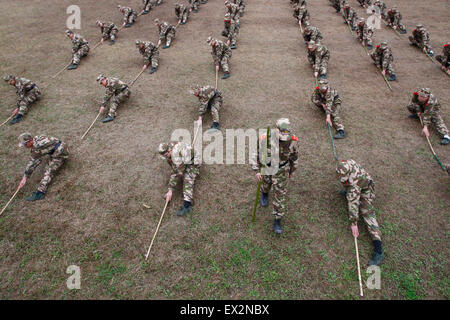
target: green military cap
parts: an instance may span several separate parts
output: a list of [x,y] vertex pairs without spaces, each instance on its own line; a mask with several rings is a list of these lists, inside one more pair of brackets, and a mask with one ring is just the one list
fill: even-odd
[[283,141],[287,141],[290,140],[291,136],[291,126],[290,122],[288,118],[281,118],[277,120],[276,124],[278,131],[278,136],[279,140]]
[[19,147],[24,147],[27,142],[31,139],[33,138],[31,134],[27,132],[28,133],[23,133],[18,137],[19,143]]

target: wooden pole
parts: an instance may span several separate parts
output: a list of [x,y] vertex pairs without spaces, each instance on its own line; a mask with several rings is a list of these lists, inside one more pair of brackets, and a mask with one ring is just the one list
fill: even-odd
[[218,90],[218,71],[216,67],[216,72],[215,85],[215,89]]
[[16,191],[4,207],[0,213],[1,216],[3,213],[15,197],[20,190],[20,187],[18,187]]
[[[427,141],[433,155],[436,160],[440,166],[443,171],[446,171],[446,169],[441,162],[438,157],[433,148],[429,139],[430,138],[426,136]],[[422,117],[419,116],[419,117],[422,127],[424,127]]]
[[0,127],[7,123],[8,121],[14,117],[14,114],[12,115],[2,123],[1,122]]
[[360,296],[363,296],[363,292],[361,276],[360,266],[359,255],[357,240],[356,236],[355,238],[354,236],[354,240],[356,252],[357,262],[358,274],[359,282],[360,292]]
[[100,41],[90,50],[92,51],[96,49],[102,42]]
[[155,232],[151,241],[151,243],[146,254],[145,259],[147,261],[149,255],[155,238],[159,229],[161,223],[169,201],[166,200],[165,206],[158,224]]
[[84,138],[91,129],[94,124],[100,115],[101,113],[100,111],[94,120],[84,134],[82,135],[81,140],[85,139]]
[[63,68],[57,73],[53,76],[52,75],[52,79],[56,78],[56,77],[72,64],[72,62],[70,63]]
[[135,82],[142,74],[146,69],[142,69],[140,72],[130,84],[129,86],[131,87]]

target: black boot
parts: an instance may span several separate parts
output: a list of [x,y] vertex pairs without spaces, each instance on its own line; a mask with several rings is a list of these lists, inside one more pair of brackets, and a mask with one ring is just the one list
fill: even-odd
[[192,210],[191,202],[187,201],[184,201],[184,205],[176,212],[177,216],[185,216],[186,214],[191,212]]
[[213,122],[212,126],[211,124],[211,129],[216,130],[220,130],[220,127],[218,122]]
[[261,194],[260,203],[262,207],[267,207],[268,205],[268,197],[269,197],[268,193],[263,193]]
[[128,22],[125,26],[125,28],[127,28],[131,27],[131,24],[129,23]]
[[445,137],[441,140],[440,144],[442,145],[446,145],[450,143],[450,139]]
[[14,118],[10,121],[10,125],[12,125],[16,123],[20,122],[23,117],[21,114],[17,114],[15,118]]
[[142,13],[142,15],[148,14],[150,12],[146,10],[145,9]]
[[108,116],[103,119],[102,122],[102,123],[106,123],[114,120],[114,117],[108,115]]
[[281,222],[281,218],[279,219],[275,219],[273,225],[273,231],[277,234],[281,234],[282,232]]
[[32,201],[41,200],[45,198],[45,194],[44,193],[40,191],[37,191],[33,193],[30,197],[26,198],[27,201]]
[[408,117],[408,118],[413,119],[419,119],[419,117],[415,112],[414,114],[410,114]]
[[110,40],[109,45],[114,45],[115,44],[115,40]]
[[339,190],[339,194],[342,196],[346,197],[347,193],[348,192],[344,189],[340,189],[342,190]]
[[337,134],[334,136],[334,139],[343,139],[345,137],[345,133],[344,130],[338,130]]
[[157,71],[157,68],[156,67],[152,67],[150,71],[149,70],[149,74],[151,74]]
[[230,72],[227,72],[220,78],[225,79],[226,79],[230,77]]
[[78,66],[78,64],[73,63],[66,69],[68,70],[72,70],[77,68]]
[[380,240],[373,240],[374,248],[374,250],[372,258],[369,262],[369,266],[375,265],[377,266],[381,264],[385,257],[385,256],[382,250],[382,245]]

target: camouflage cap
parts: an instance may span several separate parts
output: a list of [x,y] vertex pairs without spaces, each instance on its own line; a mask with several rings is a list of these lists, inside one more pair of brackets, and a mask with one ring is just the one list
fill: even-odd
[[326,79],[321,79],[319,82],[319,87],[322,89],[324,89],[328,87],[328,80]]
[[380,46],[383,48],[387,47],[388,45],[387,41],[382,41],[384,42],[381,42]]
[[341,162],[337,165],[336,170],[337,173],[342,176],[348,174],[350,170],[350,166],[348,162],[345,160],[341,160]]
[[280,141],[287,141],[291,139],[291,127],[290,122],[288,118],[281,118],[277,120],[276,125],[278,130],[277,131],[277,135]]
[[135,43],[136,46],[138,46],[142,43],[144,43],[142,41],[138,40],[136,40]]
[[207,38],[206,42],[209,44],[211,44],[215,42],[215,39],[214,38],[210,36],[210,37]]
[[104,75],[100,74],[97,78],[97,82],[101,83],[104,79],[107,79]]
[[118,5],[117,7],[120,11],[123,7],[121,5]]
[[225,17],[228,21],[229,20],[231,19],[231,15],[228,11],[225,15]]
[[421,24],[417,24],[416,27],[420,29],[421,28],[423,28],[423,25]]
[[430,88],[422,88],[417,91],[420,96],[427,97],[431,94],[431,92]]
[[158,153],[160,154],[161,158],[165,159],[165,154],[170,151],[172,150],[176,143],[172,142],[168,143],[161,143],[158,147]]
[[315,41],[312,40],[308,42],[308,49],[313,49],[314,48],[316,44]]
[[160,22],[161,21],[157,18],[155,19],[154,20],[154,24],[159,24]]
[[193,85],[189,91],[190,94],[195,94],[195,90],[196,91],[202,87],[199,85]]
[[15,77],[13,75],[7,74],[3,77],[4,81],[16,80],[15,79]]
[[99,20],[97,20],[96,23],[97,26],[103,25],[103,22]]
[[224,5],[225,3],[225,6],[231,5],[232,4],[228,1],[225,1]]
[[23,133],[18,137],[19,143],[18,147],[24,147],[27,142],[31,139],[33,138],[31,134],[27,132],[28,133]]
[[73,31],[69,29],[68,28],[65,32],[67,36],[68,35],[73,34]]

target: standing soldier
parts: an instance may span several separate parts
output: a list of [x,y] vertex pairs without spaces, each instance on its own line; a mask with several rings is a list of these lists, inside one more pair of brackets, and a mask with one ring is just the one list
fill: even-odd
[[15,87],[18,96],[17,103],[17,108],[11,114],[16,116],[10,121],[10,124],[14,124],[20,122],[23,117],[28,111],[31,104],[36,101],[40,97],[41,93],[39,89],[36,84],[29,80],[25,78],[21,78],[11,75],[7,75],[2,78],[10,84],[10,85]]
[[350,5],[346,4],[345,4],[344,8],[343,6],[342,14],[345,21],[344,22],[345,24],[349,24],[352,30],[356,30],[357,26],[357,22],[358,18],[357,13]]
[[89,45],[87,41],[78,34],[74,33],[70,30],[66,30],[66,35],[71,39],[72,43],[72,53],[73,57],[72,60],[72,64],[66,69],[70,70],[75,69],[77,68],[79,63],[80,63],[81,58],[87,56],[89,51]]
[[130,7],[126,7],[118,5],[119,10],[122,14],[123,12],[124,19],[123,26],[127,27],[125,28],[131,27],[131,25],[135,22],[137,18],[137,14],[135,10]]
[[197,12],[198,12],[198,8],[200,4],[200,0],[188,0],[190,5],[190,11]]
[[379,11],[380,14],[383,19],[386,19],[386,11],[387,7],[385,3],[379,0],[376,0],[373,4],[373,6],[378,7]]
[[167,160],[172,169],[172,172],[170,177],[168,191],[165,196],[166,202],[171,202],[172,194],[176,186],[179,178],[182,177],[184,184],[183,188],[184,204],[177,212],[177,216],[183,216],[192,211],[193,196],[195,179],[200,174],[200,162],[194,158],[194,150],[191,145],[183,142],[172,142],[168,143],[163,143],[159,145],[158,151],[162,158]]
[[386,76],[388,81],[396,81],[396,75],[393,66],[393,62],[394,60],[391,48],[390,48],[385,40],[379,45],[377,45],[375,51],[371,53],[371,57],[374,61],[374,63],[384,76]]
[[199,119],[198,117],[199,126],[202,122],[202,116],[206,113],[208,109],[211,109],[212,119],[213,117],[213,123],[211,129],[219,130],[219,111],[223,103],[222,94],[220,91],[209,85],[201,87],[197,85],[190,90],[190,93],[197,97],[200,101],[199,110]]
[[142,15],[148,14],[151,9],[152,9],[152,5],[151,0],[142,0],[143,4],[143,8],[141,14]]
[[145,70],[151,63],[151,69],[149,72],[149,74],[155,73],[158,67],[159,53],[158,49],[152,42],[148,41],[143,41],[137,40],[135,44],[139,49],[140,54],[144,57],[144,63],[143,70]]
[[212,48],[211,54],[213,57],[214,62],[216,66],[216,72],[218,72],[221,65],[224,74],[221,79],[226,79],[230,77],[229,65],[229,61],[232,55],[231,48],[223,42],[219,40],[215,39],[211,37],[208,37],[207,42]]
[[305,25],[310,23],[309,22],[310,17],[307,7],[306,9],[306,5],[301,5],[303,6],[297,6],[294,8],[294,12],[293,15],[298,21],[299,26]]
[[238,5],[230,2],[229,1],[225,1],[225,6],[227,7],[228,11],[226,11],[230,13],[232,19],[240,26],[239,15],[240,10]]
[[360,18],[357,26],[357,30],[358,40],[365,46],[370,50],[373,48],[372,38],[373,34],[373,27],[369,26],[365,21],[364,18]]
[[450,43],[446,43],[443,48],[443,53],[442,55],[438,55],[436,56],[436,60],[440,62],[442,66],[442,70],[448,74],[450,75]]
[[159,35],[159,40],[157,45],[158,49],[160,45],[163,40],[167,43],[161,48],[165,49],[170,47],[172,41],[175,36],[176,32],[176,27],[175,27],[167,22],[163,22],[161,23],[159,19],[155,19],[154,22],[156,26],[157,24]]
[[359,237],[359,232],[357,223],[360,215],[362,216],[367,227],[374,246],[374,250],[372,258],[369,262],[369,266],[374,265],[380,265],[384,258],[384,254],[382,248],[381,233],[372,204],[375,198],[374,183],[370,175],[358,164],[353,160],[343,160],[338,165],[336,169],[339,179],[345,189],[339,193],[345,194],[348,202],[349,220],[350,220],[352,233],[355,238]]
[[[253,155],[252,164],[252,168],[256,173],[257,180],[262,182],[260,190],[262,194],[260,200],[261,207],[268,207],[269,192],[272,186],[274,190],[273,209],[273,214],[275,217],[273,224],[273,231],[278,234],[282,234],[281,220],[285,213],[286,205],[286,198],[288,182],[297,168],[298,164],[298,138],[292,134],[290,121],[286,118],[277,119],[275,134],[278,141],[273,147],[271,144],[274,140],[269,137],[262,136],[257,146],[257,152]],[[259,152],[262,148],[266,149],[267,139],[269,139],[269,146],[267,149],[268,156],[266,158],[265,169],[261,171],[264,156]],[[277,165],[274,161],[270,161],[270,154],[273,148],[278,157],[279,161]],[[269,174],[264,172],[268,167],[270,171],[278,170]]]
[[415,27],[417,28],[412,31],[412,36],[409,36],[410,44],[411,45],[416,46],[423,50],[424,52],[432,57],[433,57],[434,53],[430,45],[429,44],[430,40],[430,36],[428,31],[426,30],[422,24],[419,24]]
[[236,49],[236,46],[237,36],[239,33],[239,28],[237,24],[231,17],[230,13],[227,12],[225,15],[224,22],[224,30],[222,31],[222,35],[226,37],[228,37],[227,45],[231,45],[230,49]]
[[313,40],[308,43],[308,59],[313,68],[314,72],[314,77],[318,79],[319,75],[322,79],[327,77],[327,67],[330,56],[330,53],[326,46],[319,43],[315,43]]
[[406,34],[407,32],[406,28],[405,27],[402,23],[402,16],[400,12],[398,10],[397,6],[393,6],[393,8],[387,11],[387,15],[386,19],[389,26],[396,30],[398,30],[402,34]]
[[175,14],[178,20],[178,24],[180,24],[182,25],[186,23],[188,19],[190,11],[189,8],[180,3],[176,3],[174,4],[175,8]]
[[44,156],[49,156],[49,161],[46,166],[44,176],[39,185],[37,191],[27,198],[27,201],[33,201],[40,200],[44,198],[50,183],[52,179],[58,170],[64,163],[67,159],[69,154],[68,149],[65,143],[58,139],[53,137],[48,137],[44,135],[40,135],[33,138],[30,133],[23,133],[18,137],[19,141],[19,147],[25,147],[30,149],[31,157],[27,165],[22,179],[19,185],[19,190],[26,184],[27,180],[41,163]]
[[106,40],[110,39],[109,45],[114,45],[117,33],[118,33],[118,29],[115,24],[111,22],[107,22],[97,21],[96,23],[101,29],[102,36],[101,41],[102,43]]
[[435,96],[431,92],[430,88],[422,88],[415,92],[414,92],[410,103],[407,107],[411,114],[408,118],[419,119],[423,114],[423,128],[422,133],[429,137],[429,132],[428,128],[432,121],[434,123],[436,130],[442,137],[440,144],[445,145],[450,144],[450,138],[448,134],[448,130],[442,118],[440,111],[440,104]]
[[111,99],[109,114],[101,121],[104,123],[111,121],[113,121],[116,115],[116,111],[120,103],[129,98],[131,92],[127,84],[123,82],[117,78],[108,78],[100,74],[97,79],[98,82],[107,89],[100,108],[99,112],[102,113],[104,112],[107,102]]
[[307,23],[307,25],[305,29],[304,28],[303,39],[304,37],[305,44],[307,44],[311,41],[313,41],[316,43],[320,43],[323,39],[322,35],[320,31],[317,27],[312,26]]
[[326,113],[326,121],[332,128],[334,124],[334,126],[338,133],[333,137],[336,139],[341,139],[345,137],[344,126],[342,121],[339,115],[341,108],[341,100],[336,90],[329,87],[327,79],[321,79],[319,82],[319,86],[316,87],[313,93],[311,98],[312,102],[324,112]]

